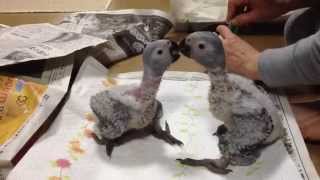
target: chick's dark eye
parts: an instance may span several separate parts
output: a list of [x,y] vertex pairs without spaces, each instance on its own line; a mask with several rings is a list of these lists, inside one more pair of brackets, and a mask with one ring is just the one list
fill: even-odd
[[158,55],[162,55],[163,53],[163,51],[162,50],[158,50],[157,53]]
[[205,50],[205,45],[204,44],[200,44],[198,45],[199,49],[203,50],[204,48]]

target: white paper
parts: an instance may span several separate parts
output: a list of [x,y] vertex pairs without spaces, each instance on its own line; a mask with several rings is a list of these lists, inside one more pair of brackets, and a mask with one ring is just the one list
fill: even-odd
[[[249,167],[232,167],[234,172],[226,176],[214,174],[203,168],[194,168],[181,165],[174,160],[178,158],[218,158],[220,154],[217,145],[217,138],[211,135],[221,123],[208,112],[207,91],[209,83],[204,74],[194,73],[179,73],[167,72],[160,88],[158,99],[163,103],[164,115],[161,121],[162,126],[166,120],[170,126],[173,135],[184,142],[184,147],[170,146],[162,141],[151,137],[133,141],[122,146],[115,148],[111,160],[107,157],[105,147],[98,145],[88,134],[92,129],[93,124],[90,114],[89,100],[91,96],[110,87],[115,83],[120,84],[138,83],[142,74],[121,75],[113,80],[106,77],[107,71],[104,67],[92,58],[88,58],[83,65],[72,89],[70,98],[50,129],[32,148],[8,176],[8,180],[33,179],[49,179],[102,180],[108,179],[121,180],[137,179],[154,180],[192,180],[196,179],[207,180],[258,180],[303,180],[301,173],[281,141],[274,144],[266,149],[256,163]],[[313,180],[317,178],[308,174],[304,179]],[[292,138],[300,138],[293,134]]]

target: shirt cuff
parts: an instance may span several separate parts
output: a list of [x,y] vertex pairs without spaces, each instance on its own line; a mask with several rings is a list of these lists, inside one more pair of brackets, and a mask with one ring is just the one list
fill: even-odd
[[296,70],[292,64],[294,45],[293,47],[292,45],[284,48],[272,49],[266,50],[262,52],[258,63],[258,67],[259,75],[262,81],[266,84],[271,87],[282,87],[286,86],[295,85],[297,81],[296,77],[291,77],[295,74],[297,74]]

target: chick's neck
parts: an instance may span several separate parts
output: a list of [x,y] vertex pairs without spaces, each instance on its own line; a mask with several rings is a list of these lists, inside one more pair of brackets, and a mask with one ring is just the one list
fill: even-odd
[[159,77],[151,75],[150,73],[144,72],[143,77],[141,83],[139,87],[140,96],[138,99],[143,102],[152,102],[155,100],[161,81],[161,76]]
[[226,70],[220,67],[216,67],[218,68],[210,69],[208,70],[208,74],[211,81],[211,88],[213,92],[221,93],[222,96],[223,94],[225,98],[231,98],[234,92],[234,88],[232,84],[230,83]]

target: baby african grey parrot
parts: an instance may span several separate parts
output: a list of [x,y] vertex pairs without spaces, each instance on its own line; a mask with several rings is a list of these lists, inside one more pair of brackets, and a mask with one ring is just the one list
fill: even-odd
[[144,68],[143,77],[140,85],[125,85],[117,86],[97,94],[91,98],[90,103],[91,108],[97,118],[97,121],[94,128],[95,139],[98,144],[106,145],[107,156],[111,157],[114,146],[119,146],[133,139],[142,138],[151,134],[157,138],[161,139],[172,145],[182,145],[183,143],[175,138],[170,133],[169,125],[166,123],[165,131],[161,129],[160,123],[160,119],[162,116],[162,106],[160,102],[155,99],[161,82],[162,77],[167,68],[180,57],[179,52],[178,45],[170,40],[159,40],[149,43],[146,47],[143,53],[143,62]]
[[219,142],[219,146],[222,156],[220,159],[206,159],[202,160],[184,159],[177,159],[183,164],[193,166],[203,166],[213,172],[221,174],[229,174],[231,170],[227,169],[228,165],[248,166],[252,164],[256,161],[264,147],[275,142],[284,135],[284,130],[281,123],[281,118],[276,107],[266,93],[262,89],[258,89],[251,80],[235,75],[232,80],[225,70],[225,58],[224,49],[221,41],[217,34],[213,32],[195,32],[182,41],[179,46],[182,53],[196,61],[207,69],[211,83],[209,94],[209,109],[213,115],[225,123],[219,127],[214,135],[218,136]]

